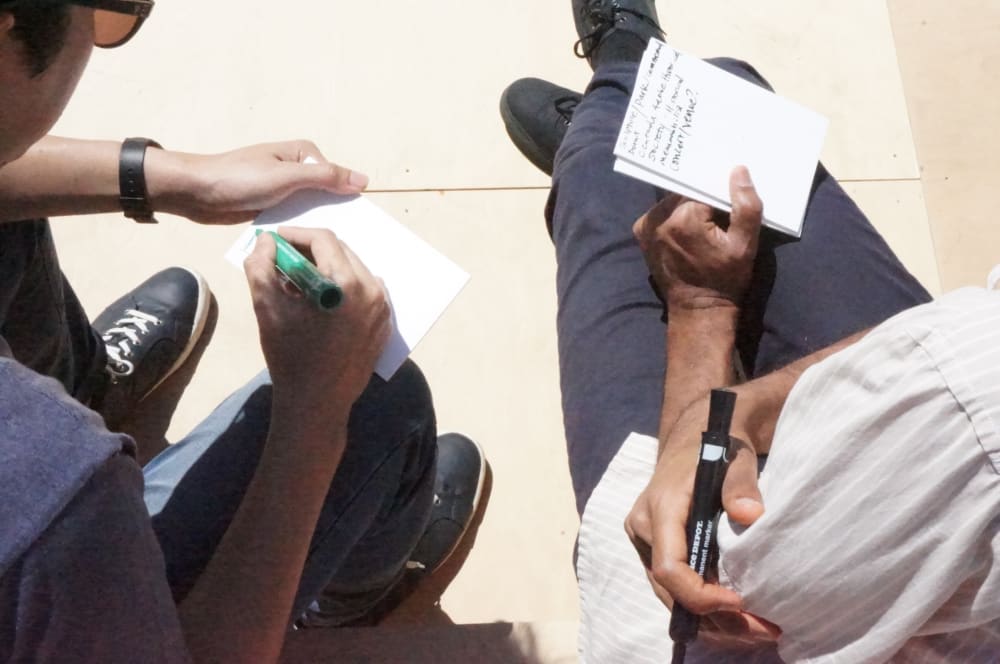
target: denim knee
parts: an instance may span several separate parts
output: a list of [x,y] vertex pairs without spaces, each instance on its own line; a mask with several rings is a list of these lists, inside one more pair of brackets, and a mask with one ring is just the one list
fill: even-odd
[[[374,456],[390,453],[401,444],[433,448],[436,444],[436,420],[430,388],[422,372],[414,362],[407,360],[388,382],[374,375],[352,410],[349,423],[349,444],[358,444],[368,446],[368,452]],[[385,449],[371,449],[371,445]]]

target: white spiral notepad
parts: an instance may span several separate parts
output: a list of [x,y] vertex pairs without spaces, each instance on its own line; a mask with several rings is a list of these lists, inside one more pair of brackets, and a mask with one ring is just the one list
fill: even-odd
[[802,223],[828,123],[824,116],[694,57],[675,50],[660,40],[651,40],[639,68],[636,82],[615,149],[615,170],[729,212],[729,177],[734,166],[747,166],[764,206],[764,224],[796,237],[801,235]]

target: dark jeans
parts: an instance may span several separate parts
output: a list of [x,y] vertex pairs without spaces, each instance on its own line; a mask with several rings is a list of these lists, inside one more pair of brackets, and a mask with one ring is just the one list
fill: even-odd
[[61,382],[69,394],[88,406],[95,389],[102,385],[106,358],[104,346],[59,266],[48,221],[43,219],[13,223],[0,223],[0,334],[6,341],[14,358],[38,373],[52,377]]
[[[665,367],[665,329],[661,319],[662,307],[649,285],[647,268],[631,231],[632,224],[664,195],[655,187],[614,172],[612,151],[634,83],[638,62],[603,65],[596,71],[556,157],[552,191],[546,213],[552,226],[557,258],[558,334],[563,413],[574,490],[579,513],[630,431],[657,436]],[[748,375],[763,375],[930,298],[835,180],[821,165],[817,170],[801,239],[796,240],[764,228],[737,344]],[[730,59],[714,59],[712,64],[759,85],[768,86],[750,65]]]
[[[432,505],[436,462],[436,428],[429,387],[415,364],[407,361],[388,383],[375,375],[350,414],[347,448],[332,482],[313,537],[292,616],[298,616],[327,585],[336,590],[350,606],[341,607],[340,612],[359,618],[401,572],[427,523]],[[168,582],[178,602],[185,596],[207,564],[238,508],[256,469],[270,424],[271,385],[268,373],[263,372],[231,396],[187,436],[150,461],[144,469],[145,501],[166,560]]]
[[[374,376],[352,411],[348,429],[348,446],[332,483],[313,538],[292,617],[297,615],[328,585],[344,595],[346,605],[356,597],[367,602],[403,568],[431,514],[436,463],[436,425],[430,389],[418,367],[408,361],[388,383]],[[257,466],[270,423],[271,384],[265,371],[226,400],[187,436],[152,460],[144,470],[146,482],[145,497],[166,562],[168,579],[176,599],[185,595],[204,568],[233,518]],[[58,379],[70,393],[85,404],[104,377],[105,348],[60,269],[47,220],[0,223],[0,342],[5,339],[15,359],[38,372]],[[359,614],[368,606],[356,606]],[[349,614],[355,607],[342,607]]]

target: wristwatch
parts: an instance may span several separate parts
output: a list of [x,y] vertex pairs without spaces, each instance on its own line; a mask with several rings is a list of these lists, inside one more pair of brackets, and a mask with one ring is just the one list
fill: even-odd
[[150,147],[163,148],[160,144],[150,139],[134,137],[128,138],[123,142],[120,153],[119,166],[119,185],[120,191],[119,200],[125,216],[137,222],[144,223],[156,223],[148,197],[144,172],[144,162],[146,150]]

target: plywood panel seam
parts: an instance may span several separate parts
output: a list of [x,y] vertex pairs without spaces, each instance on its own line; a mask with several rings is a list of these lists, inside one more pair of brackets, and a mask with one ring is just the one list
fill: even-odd
[[903,71],[899,56],[899,42],[892,4],[892,0],[885,0],[885,7],[889,22],[890,32],[893,42],[893,52],[902,87],[905,106],[907,127],[917,161],[918,172],[921,176],[920,179],[923,196],[923,204],[928,222],[928,235],[940,284],[943,267],[938,249],[938,241],[935,223],[931,223],[931,211],[927,205],[928,196],[927,185],[924,181],[921,151],[914,134],[913,123],[912,99],[908,89],[908,80]]
[[365,190],[365,194],[391,194],[420,193],[481,192],[509,192],[532,191],[546,191],[550,189],[550,186],[498,186],[496,187],[435,187],[413,188],[399,188],[369,189]]
[[844,183],[909,183],[920,182],[921,178],[859,178],[855,179],[851,178],[838,178],[837,182]]

